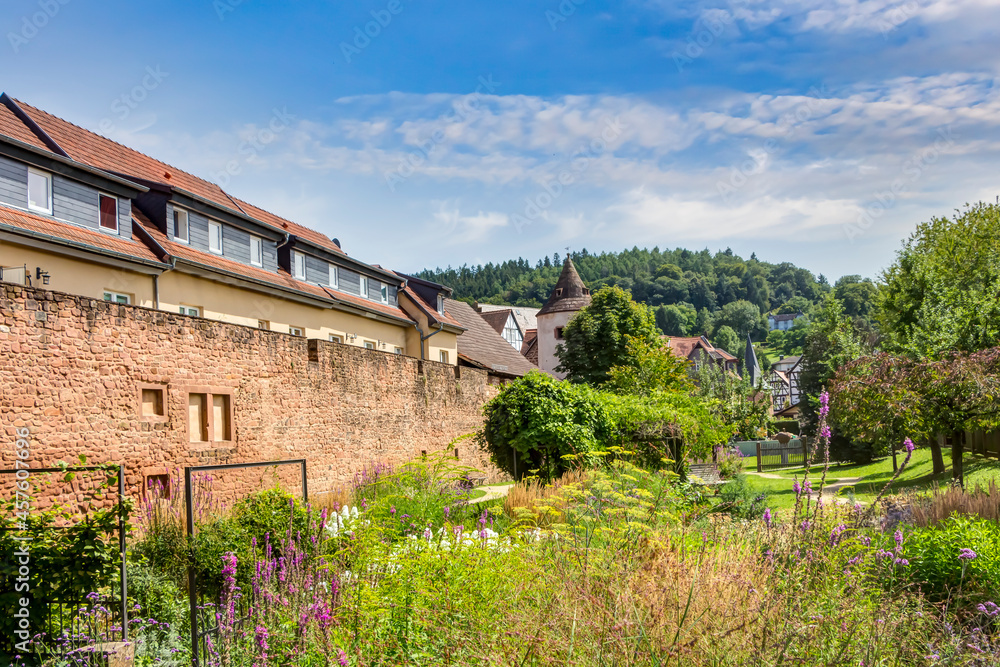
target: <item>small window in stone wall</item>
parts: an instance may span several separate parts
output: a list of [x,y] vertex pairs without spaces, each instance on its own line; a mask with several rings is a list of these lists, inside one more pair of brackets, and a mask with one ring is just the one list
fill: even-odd
[[231,392],[209,392],[193,391],[188,394],[188,426],[190,442],[229,442],[233,440],[233,405]]
[[171,497],[170,478],[169,474],[151,474],[146,476],[146,496],[152,498],[168,499]]
[[166,387],[163,385],[156,385],[144,384],[139,386],[139,409],[140,418],[144,421],[157,421],[166,419]]

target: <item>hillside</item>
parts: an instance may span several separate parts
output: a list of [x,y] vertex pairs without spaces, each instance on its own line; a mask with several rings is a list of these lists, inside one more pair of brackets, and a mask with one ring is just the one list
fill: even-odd
[[[707,250],[695,251],[679,248],[672,250],[634,248],[617,253],[589,254],[586,249],[570,254],[582,278],[594,292],[604,285],[617,285],[630,291],[635,299],[657,309],[657,323],[669,335],[717,334],[722,326],[730,326],[741,338],[748,333],[756,340],[763,340],[767,333],[763,314],[772,311],[810,313],[832,289],[844,301],[846,310],[853,316],[868,319],[876,290],[873,283],[858,276],[844,276],[832,287],[827,280],[789,262],[774,264],[757,260],[755,256],[744,259],[729,250],[713,253]],[[540,307],[549,295],[560,273],[563,256],[557,253],[536,262],[534,266],[522,258],[501,263],[421,271],[418,276],[453,287],[456,298],[468,301]]]

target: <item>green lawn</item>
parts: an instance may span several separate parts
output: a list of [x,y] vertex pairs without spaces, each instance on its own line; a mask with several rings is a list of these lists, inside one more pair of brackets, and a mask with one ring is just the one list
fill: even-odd
[[[845,479],[860,477],[853,490],[855,499],[864,502],[871,502],[893,476],[892,459],[888,457],[868,464],[831,465],[827,475],[827,485]],[[951,480],[950,451],[945,451],[946,472],[939,475],[933,475],[930,449],[918,449],[913,454],[909,463],[891,488],[889,492],[927,490],[938,484],[946,484]],[[782,479],[769,479],[760,477],[755,474],[748,474],[748,482],[753,489],[768,492],[771,497],[771,505],[776,508],[788,508],[794,506],[795,496],[791,485],[797,476],[800,480],[804,472],[804,468],[770,470],[766,473],[780,475]],[[964,461],[966,487],[971,488],[977,484],[984,485],[993,479],[1000,483],[1000,460],[972,457],[967,454]],[[822,471],[822,466],[813,466],[810,470],[810,479],[817,480]],[[898,459],[901,465],[905,456],[901,454]],[[752,459],[746,462],[752,466]]]

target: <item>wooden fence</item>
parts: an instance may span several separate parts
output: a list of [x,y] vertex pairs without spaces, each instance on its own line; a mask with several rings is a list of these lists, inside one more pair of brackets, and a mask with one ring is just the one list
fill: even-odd
[[980,431],[966,432],[966,445],[969,451],[973,454],[988,457],[1000,458],[1000,430],[990,432]]
[[760,441],[756,442],[757,471],[761,472],[768,469],[773,469],[793,467],[806,467],[808,458],[807,445],[803,439],[794,439],[783,445],[777,441],[770,440],[766,441]]

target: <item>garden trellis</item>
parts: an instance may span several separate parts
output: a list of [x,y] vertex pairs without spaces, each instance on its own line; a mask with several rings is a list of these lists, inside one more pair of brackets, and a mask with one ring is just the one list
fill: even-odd
[[207,652],[206,639],[218,631],[218,625],[207,627],[207,623],[200,622],[206,608],[205,602],[199,593],[194,551],[195,515],[193,482],[195,473],[223,470],[229,470],[296,465],[300,467],[302,498],[304,504],[308,503],[307,463],[305,459],[275,461],[235,464],[226,464],[185,467],[185,492],[186,530],[191,551],[188,568],[188,585],[192,662],[193,667],[198,667],[201,663],[201,656]]
[[[58,574],[53,572],[46,575],[45,567],[56,567],[67,554],[47,554],[39,550],[37,538],[30,538],[29,545],[30,591],[13,594],[18,598],[25,596],[31,599],[33,613],[31,621],[32,635],[43,632],[48,638],[49,650],[56,653],[78,647],[72,645],[76,638],[82,636],[81,616],[86,609],[94,607],[97,590],[73,591],[74,585],[62,586],[52,580],[42,583],[41,578],[54,579]],[[64,474],[67,482],[77,473],[102,473],[110,479],[115,476],[117,500],[112,531],[117,533],[117,563],[119,579],[117,587],[113,579],[104,584],[111,592],[108,614],[101,618],[104,622],[102,642],[128,642],[127,576],[126,567],[126,523],[124,465],[99,465],[95,466],[71,466],[51,468],[0,469],[0,476],[13,475],[21,482],[36,474]],[[107,527],[93,526],[86,520],[70,525],[41,525],[38,531],[55,531],[78,532],[81,540],[107,531]],[[6,519],[0,527],[3,534],[31,531],[31,520],[19,520],[11,525]],[[34,592],[40,587],[55,592],[35,598]],[[36,512],[32,498],[27,509],[29,516]],[[13,580],[13,572],[4,572],[0,579]],[[71,637],[66,643],[58,640],[63,636]],[[93,533],[80,529],[93,527]],[[12,615],[14,611],[12,607],[6,610]],[[9,567],[14,567],[12,558]],[[43,512],[34,516],[41,517]]]

